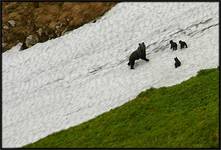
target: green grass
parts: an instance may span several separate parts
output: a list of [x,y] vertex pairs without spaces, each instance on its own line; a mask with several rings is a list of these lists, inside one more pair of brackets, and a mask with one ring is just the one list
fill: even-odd
[[104,147],[140,147],[158,148],[162,147],[167,148],[177,147],[192,148],[197,148],[201,147],[208,148],[214,148],[218,147],[219,131],[218,127],[219,123],[218,105],[219,73],[218,69],[201,70],[198,75],[177,85],[169,87],[164,87],[157,89],[152,88],[141,93],[133,100],[117,108],[103,114],[93,119],[79,125],[50,135],[34,143],[24,146],[27,147],[51,147],[55,148],[82,147],[89,147],[93,148]]

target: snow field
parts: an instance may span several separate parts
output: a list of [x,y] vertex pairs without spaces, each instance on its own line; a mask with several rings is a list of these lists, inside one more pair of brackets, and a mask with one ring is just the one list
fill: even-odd
[[[218,3],[134,3],[126,2],[118,4],[104,16],[95,23],[89,23],[61,37],[43,43],[39,43],[32,47],[24,51],[18,51],[19,45],[4,53],[3,55],[3,147],[20,147],[26,144],[33,142],[50,134],[84,122],[123,104],[137,96],[141,91],[153,87],[158,87],[175,85],[195,75],[199,70],[218,66],[218,56],[219,52],[218,47]],[[146,52],[149,63],[142,60],[135,61],[135,70],[131,70],[127,65],[129,56],[137,47],[139,42],[145,42],[147,48]],[[175,51],[169,50],[169,40],[173,39],[177,44],[179,40],[185,40],[189,47],[185,49]],[[183,65],[175,70],[173,57],[178,57]]]

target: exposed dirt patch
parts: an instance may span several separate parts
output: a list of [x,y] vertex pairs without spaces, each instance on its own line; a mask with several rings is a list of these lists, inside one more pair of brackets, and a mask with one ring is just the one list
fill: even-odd
[[29,47],[33,45],[36,41],[41,42],[47,41],[49,39],[55,38],[61,36],[66,32],[77,28],[90,21],[95,20],[101,16],[106,12],[112,8],[116,3],[112,2],[3,2],[2,8],[2,18],[3,22],[2,27],[3,34],[2,38],[2,42],[3,52],[9,49],[13,46],[20,42],[27,42],[27,37],[34,38],[34,41],[29,42],[27,46]]

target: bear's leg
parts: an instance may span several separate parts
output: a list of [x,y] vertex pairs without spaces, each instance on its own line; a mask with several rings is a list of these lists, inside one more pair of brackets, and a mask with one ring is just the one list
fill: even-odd
[[174,46],[174,50],[177,50],[177,46]]
[[177,62],[175,64],[175,68],[177,68],[179,66]]
[[175,68],[179,67],[180,65],[181,67],[181,63],[177,62],[175,64]]
[[134,69],[134,62],[136,61],[132,61],[130,62],[131,68],[132,69]]
[[128,62],[128,65],[130,65],[130,62]]
[[148,61],[150,60],[144,57],[140,59],[142,59],[143,60]]

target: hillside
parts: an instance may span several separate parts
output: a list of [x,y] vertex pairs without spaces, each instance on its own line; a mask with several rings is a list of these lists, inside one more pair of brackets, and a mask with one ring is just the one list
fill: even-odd
[[82,147],[88,148],[103,147],[127,148],[131,147],[168,148],[218,148],[219,132],[218,127],[219,120],[218,113],[219,73],[218,69],[201,70],[198,75],[177,85],[169,87],[164,87],[157,89],[152,88],[141,93],[134,99],[120,107],[114,109],[80,125],[55,133],[32,144],[25,146],[25,148],[53,147],[59,148]]
[[[2,135],[3,147],[20,147],[32,143],[53,133],[75,126],[122,105],[133,99],[141,92],[147,89],[165,87],[178,84],[196,75],[199,70],[212,68],[216,68],[219,64],[219,3],[212,2],[208,3],[196,2],[192,3],[184,2],[161,3],[133,2],[118,3],[95,22],[89,22],[72,31],[59,37],[35,45],[23,51],[20,51],[21,43],[18,44],[2,54],[2,105],[3,109],[2,122]],[[135,65],[133,70],[127,65],[130,54],[137,49],[140,42],[144,42],[146,46],[146,57],[151,61],[136,60]],[[182,49],[178,46],[178,50],[174,51],[170,49],[170,39],[177,43],[180,40],[187,42],[188,48]],[[179,68],[174,67],[174,57],[178,57],[182,64]]]
[[111,2],[58,2],[3,2],[2,11],[2,16],[3,34],[2,39],[3,43],[2,48],[3,52],[10,49],[14,46],[20,42],[25,42],[27,37],[32,37],[32,42],[27,46],[31,46],[37,43],[46,41],[60,36],[67,32],[77,28],[88,22],[94,21],[100,17],[106,12],[113,7],[117,3]]

